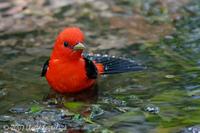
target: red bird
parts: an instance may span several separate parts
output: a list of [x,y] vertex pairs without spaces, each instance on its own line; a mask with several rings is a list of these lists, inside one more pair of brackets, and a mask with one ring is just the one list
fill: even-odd
[[60,32],[55,42],[54,47],[49,60],[44,64],[42,71],[41,76],[45,76],[48,82],[52,89],[58,92],[63,93],[74,93],[90,88],[95,84],[97,79],[99,75],[104,74],[111,74],[127,72],[132,71],[142,70],[143,68],[142,66],[137,64],[135,61],[122,58],[116,58],[111,56],[103,55],[95,54],[97,55],[83,54],[83,50],[85,49],[84,42],[84,35],[79,28],[75,27],[69,27]]

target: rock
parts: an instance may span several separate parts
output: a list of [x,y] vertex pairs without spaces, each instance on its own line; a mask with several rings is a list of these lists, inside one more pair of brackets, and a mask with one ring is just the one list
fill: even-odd
[[114,105],[120,107],[125,107],[127,105],[126,101],[119,100],[111,97],[104,97],[106,98],[102,98],[103,103],[108,103],[106,104]]
[[4,10],[10,8],[11,7],[11,3],[7,2],[0,2],[0,10]]
[[97,10],[103,11],[108,9],[109,7],[108,3],[101,1],[96,1],[92,3],[94,8]]
[[97,105],[93,105],[91,108],[91,112],[90,117],[92,119],[98,118],[96,117],[100,116],[104,114],[104,110],[99,107],[101,106]]
[[188,127],[182,130],[181,133],[200,133],[200,125],[196,125],[194,126]]
[[1,98],[7,95],[7,93],[8,93],[6,89],[1,89],[0,87],[0,98]]
[[8,110],[12,113],[26,113],[31,109],[24,107],[14,107]]
[[100,45],[95,48],[98,49],[102,49],[100,50],[106,49],[110,49],[114,48],[118,49],[123,48],[126,44],[127,40],[126,42],[126,39],[122,38],[118,38],[115,36],[110,35],[108,36],[106,37],[108,38],[102,38],[100,37],[95,40],[95,43]]
[[0,115],[0,122],[9,122],[14,121],[14,117],[6,115]]
[[122,7],[114,5],[114,6],[111,7],[112,12],[119,13],[124,13],[125,11]]
[[148,104],[150,105],[147,105],[144,107],[144,111],[154,114],[158,114],[159,112],[159,107],[155,106],[156,105]]

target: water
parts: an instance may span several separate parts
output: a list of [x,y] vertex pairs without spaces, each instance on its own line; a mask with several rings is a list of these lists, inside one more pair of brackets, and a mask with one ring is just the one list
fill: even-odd
[[[96,52],[113,54],[134,58],[141,63],[147,65],[147,70],[138,72],[121,74],[108,76],[104,76],[99,80],[98,89],[98,94],[95,92],[88,96],[83,96],[83,100],[76,102],[68,100],[64,100],[64,105],[59,105],[59,100],[53,98],[47,101],[42,100],[49,94],[49,88],[45,79],[40,77],[41,66],[48,59],[54,39],[42,40],[46,38],[51,38],[52,34],[45,32],[27,32],[10,36],[0,36],[1,43],[14,44],[0,47],[0,117],[0,128],[4,125],[15,124],[29,125],[34,127],[32,131],[37,132],[65,132],[66,127],[69,131],[110,132],[134,132],[138,133],[155,132],[161,133],[174,132],[196,132],[200,130],[199,126],[200,122],[200,53],[200,27],[200,3],[195,1],[184,6],[184,18],[171,24],[177,29],[171,34],[163,37],[156,41],[133,44],[119,49],[96,50]],[[58,127],[53,130],[37,128],[33,126],[40,125]],[[94,35],[87,40],[93,44],[91,39],[99,38]],[[91,49],[95,49],[95,46],[91,46]],[[48,44],[43,44],[43,42],[48,42]],[[36,42],[40,43],[37,46]]]

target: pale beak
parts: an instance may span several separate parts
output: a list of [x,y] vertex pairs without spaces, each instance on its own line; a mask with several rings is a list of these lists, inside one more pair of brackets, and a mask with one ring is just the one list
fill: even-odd
[[80,43],[76,44],[73,48],[73,50],[84,50],[85,49],[85,45],[84,47],[83,43]]

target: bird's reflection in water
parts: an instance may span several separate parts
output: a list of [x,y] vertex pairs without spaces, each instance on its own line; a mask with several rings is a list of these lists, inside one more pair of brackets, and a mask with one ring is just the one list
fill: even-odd
[[94,85],[94,86],[90,88],[77,93],[61,94],[56,92],[51,89],[51,90],[48,95],[44,97],[43,101],[50,106],[63,107],[63,103],[68,102],[81,102],[89,104],[96,103],[98,99],[98,85]]

